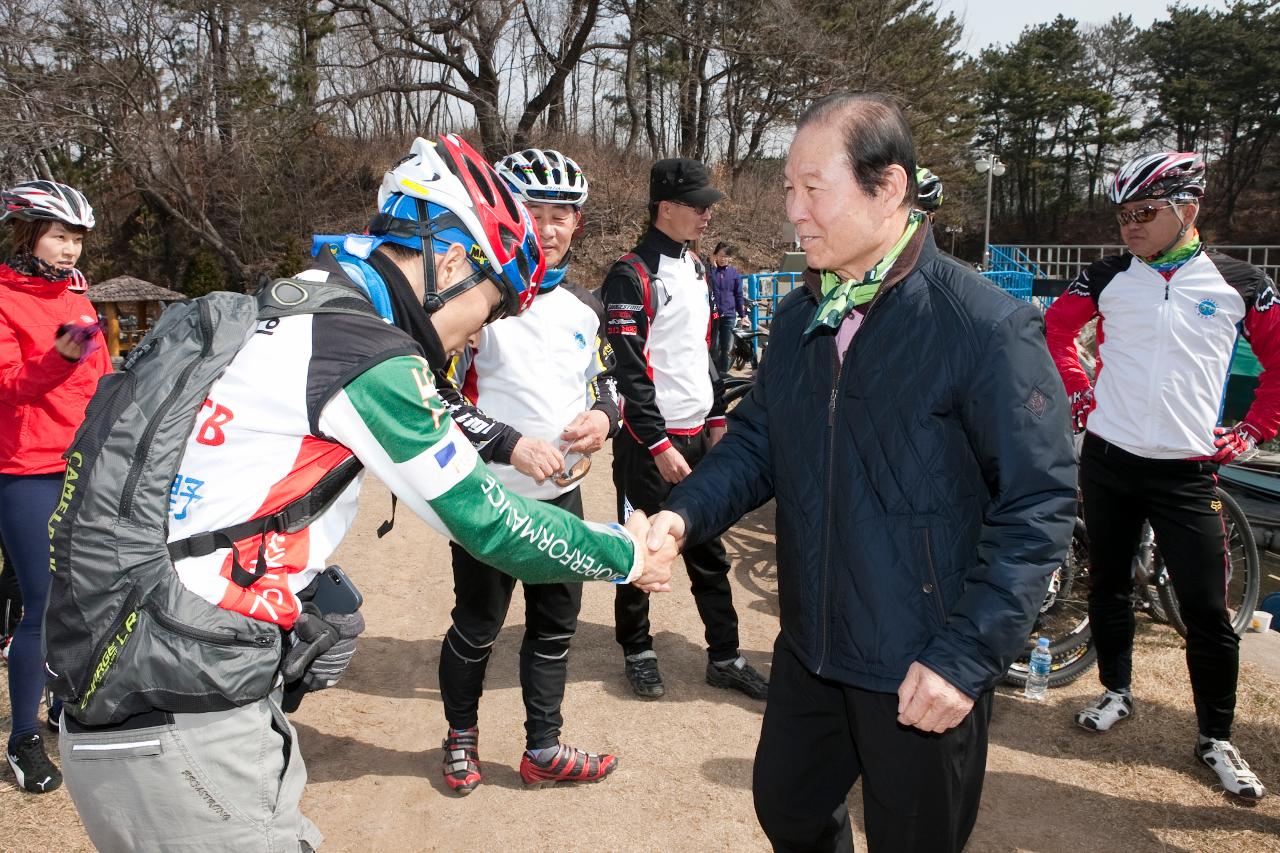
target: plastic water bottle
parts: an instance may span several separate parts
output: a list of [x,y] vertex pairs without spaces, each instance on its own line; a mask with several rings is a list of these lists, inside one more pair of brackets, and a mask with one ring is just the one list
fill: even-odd
[[1049,675],[1052,661],[1052,656],[1049,650],[1050,640],[1046,637],[1040,637],[1029,659],[1027,679],[1024,692],[1026,698],[1039,701],[1044,699],[1047,692]]

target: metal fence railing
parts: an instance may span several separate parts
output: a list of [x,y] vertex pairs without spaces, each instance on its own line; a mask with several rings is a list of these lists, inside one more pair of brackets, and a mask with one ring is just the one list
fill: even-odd
[[800,284],[803,273],[763,272],[746,276],[748,297],[752,302],[750,313],[752,329],[757,330],[764,324],[769,324],[776,312],[778,301]]
[[1033,282],[1039,275],[1038,267],[1017,246],[994,246],[990,247],[990,268],[982,272],[984,276],[1013,296],[1027,302],[1033,302]]
[[[1118,253],[1123,250],[1123,245],[1018,245],[994,247],[1004,251],[1016,253],[1025,260],[1029,266],[1037,269],[1036,278],[1063,280],[1072,280],[1089,264],[1104,256]],[[1280,277],[1280,246],[1256,245],[1226,245],[1210,244],[1213,249],[1257,266],[1274,280]]]

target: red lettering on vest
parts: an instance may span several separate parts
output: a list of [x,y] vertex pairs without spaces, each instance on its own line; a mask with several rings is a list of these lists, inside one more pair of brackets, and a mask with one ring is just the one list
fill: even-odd
[[234,418],[233,412],[229,409],[206,398],[202,405],[202,409],[207,406],[213,407],[213,413],[202,422],[196,436],[196,441],[201,444],[209,446],[219,446],[224,443],[226,437],[221,427]]

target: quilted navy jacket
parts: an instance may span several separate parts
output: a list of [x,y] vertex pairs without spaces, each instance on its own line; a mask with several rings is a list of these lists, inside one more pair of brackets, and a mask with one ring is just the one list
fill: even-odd
[[813,673],[871,691],[896,692],[912,661],[919,661],[974,698],[994,684],[1023,647],[1053,570],[1065,556],[1076,515],[1076,475],[1064,389],[1047,352],[1040,313],[1005,294],[962,265],[939,254],[929,230],[922,228],[887,276],[842,362],[837,357],[832,330],[803,333],[817,306],[817,275],[780,302],[755,390],[730,414],[728,434],[673,492],[665,505],[685,518],[691,544],[719,534],[745,513],[776,497],[781,636]]

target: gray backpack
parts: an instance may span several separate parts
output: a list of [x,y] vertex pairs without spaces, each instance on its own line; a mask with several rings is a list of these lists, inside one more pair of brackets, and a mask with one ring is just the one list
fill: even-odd
[[[229,709],[261,699],[272,690],[283,651],[280,628],[213,605],[185,588],[174,569],[174,560],[211,553],[249,536],[304,529],[354,479],[361,465],[353,457],[333,470],[309,493],[276,514],[167,545],[170,492],[188,439],[209,389],[263,321],[294,314],[329,312],[371,314],[372,305],[349,286],[284,279],[265,287],[258,298],[223,291],[169,307],[145,339],[130,353],[120,372],[103,377],[69,451],[61,499],[51,519],[51,587],[44,623],[45,658],[50,687],[78,721],[91,725],[108,724],[151,709],[188,713]],[[257,575],[234,563],[231,580],[248,588],[268,570],[260,548]]]

